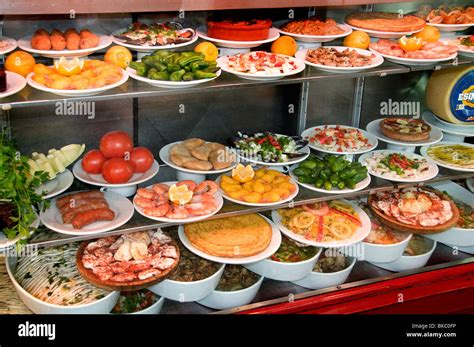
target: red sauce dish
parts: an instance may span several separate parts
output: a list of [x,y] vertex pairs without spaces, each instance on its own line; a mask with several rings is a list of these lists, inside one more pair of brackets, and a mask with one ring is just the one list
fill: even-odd
[[221,21],[208,21],[207,23],[208,33],[207,31],[208,36],[213,38],[232,41],[256,41],[268,39],[269,35],[269,31],[272,24],[272,20],[260,20],[238,21],[225,20]]

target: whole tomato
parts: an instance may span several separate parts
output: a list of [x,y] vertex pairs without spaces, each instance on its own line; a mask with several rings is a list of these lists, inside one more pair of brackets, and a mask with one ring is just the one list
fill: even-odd
[[133,166],[130,161],[128,161],[122,158],[111,158],[106,160],[103,166],[102,171],[102,175],[107,182],[114,184],[125,183],[129,181],[133,174]]
[[132,150],[130,157],[130,160],[134,168],[134,172],[141,173],[145,172],[150,169],[154,161],[154,157],[150,150],[144,147],[137,147]]
[[87,152],[83,158],[82,163],[82,167],[85,172],[91,174],[99,174],[102,172],[102,168],[106,160],[107,160],[102,153],[98,150],[91,150]]
[[131,152],[133,148],[133,144],[132,140],[129,135],[125,132],[121,131],[114,131],[106,133],[101,139],[100,142],[100,150],[105,157],[108,158],[118,157],[123,158],[126,154]]

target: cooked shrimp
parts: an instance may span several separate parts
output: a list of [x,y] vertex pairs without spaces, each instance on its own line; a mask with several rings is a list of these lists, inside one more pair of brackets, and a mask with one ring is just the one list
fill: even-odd
[[197,186],[194,192],[196,193],[194,194],[203,194],[207,193],[210,194],[214,194],[217,192],[218,188],[217,184],[214,181],[208,180],[202,182],[198,185]]
[[326,202],[322,202],[319,206],[319,204],[315,204],[311,205],[310,204],[304,205],[302,206],[304,210],[311,213],[316,216],[324,216],[328,214],[329,212],[329,207]]
[[139,188],[137,191],[137,195],[140,197],[151,200],[155,199],[157,196],[157,195],[153,190],[145,188]]
[[179,187],[180,186],[185,185],[187,186],[189,191],[194,191],[196,189],[197,185],[194,181],[190,180],[182,180],[184,181],[180,181],[175,185]]
[[158,184],[154,184],[152,187],[152,189],[155,193],[159,194],[163,194],[169,191],[169,186],[165,184],[159,183]]
[[145,208],[143,212],[145,214],[154,217],[162,217],[166,215],[170,210],[170,205],[166,203],[164,204],[160,204],[160,205],[148,208]]
[[215,199],[213,194],[205,193],[204,194],[194,195],[191,200],[190,202],[192,203],[203,202],[207,203],[211,202],[215,202]]
[[192,203],[185,206],[188,212],[193,215],[198,216],[210,214],[214,212],[216,208],[215,204],[213,203],[195,202],[197,203]]
[[156,206],[156,202],[153,200],[148,199],[140,196],[139,196],[135,198],[135,204],[139,207],[144,209],[151,208]]
[[181,206],[177,205],[172,205],[174,206],[171,206],[166,214],[166,217],[172,219],[183,219],[188,218],[189,214],[186,208],[186,207]]

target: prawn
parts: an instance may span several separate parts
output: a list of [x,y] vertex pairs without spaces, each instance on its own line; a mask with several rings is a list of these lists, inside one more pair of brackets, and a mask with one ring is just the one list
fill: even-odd
[[178,186],[186,185],[189,191],[194,191],[196,189],[197,185],[194,181],[190,180],[183,180],[178,182],[177,181],[176,186],[180,187]]
[[135,204],[139,207],[144,209],[149,208],[155,207],[156,206],[156,202],[152,200],[139,196],[137,196],[134,200]]
[[200,194],[206,194],[206,193],[210,194],[214,194],[218,191],[218,187],[216,183],[215,182],[210,180],[206,180],[206,181],[201,182],[196,188],[194,192],[199,195]]
[[195,202],[197,203],[193,203],[186,205],[186,208],[189,213],[196,216],[200,216],[210,214],[214,212],[216,208],[215,204],[213,203]]
[[214,198],[213,194],[205,193],[204,194],[194,195],[191,199],[190,203],[207,202],[205,203],[215,202],[215,198]]
[[150,216],[155,217],[162,217],[166,215],[170,210],[170,206],[168,203],[164,203],[157,206],[146,208],[144,209],[143,213]]
[[152,185],[152,189],[156,194],[161,195],[167,193],[169,190],[169,186],[165,184],[159,183]]
[[155,199],[157,194],[153,190],[145,188],[139,188],[137,191],[138,198],[139,197],[141,197],[146,199],[151,200]]
[[184,219],[188,217],[189,215],[188,211],[187,211],[186,207],[181,206],[177,205],[172,205],[168,210],[166,214],[166,217],[172,219]]
[[324,202],[320,205],[316,204],[310,205],[309,204],[305,205],[302,206],[304,210],[311,213],[316,216],[324,216],[328,214],[329,212],[329,205],[328,207],[327,203]]

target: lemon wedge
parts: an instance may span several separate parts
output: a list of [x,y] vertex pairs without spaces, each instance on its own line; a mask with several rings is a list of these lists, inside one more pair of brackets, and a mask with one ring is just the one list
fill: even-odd
[[188,203],[192,199],[193,195],[193,192],[188,190],[188,188],[186,185],[176,186],[176,184],[173,184],[170,188],[168,194],[169,194],[169,198],[172,202],[180,205],[184,205]]

